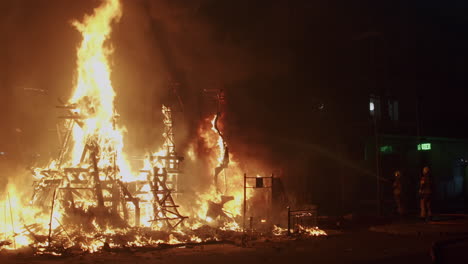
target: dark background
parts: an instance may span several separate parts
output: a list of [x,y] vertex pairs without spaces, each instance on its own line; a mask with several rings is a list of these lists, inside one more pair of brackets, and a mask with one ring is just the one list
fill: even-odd
[[[202,89],[225,89],[227,98],[226,129],[231,151],[248,162],[262,162],[267,170],[282,170],[289,189],[303,202],[320,204],[324,208],[339,208],[344,196],[354,197],[359,190],[355,178],[373,179],[373,169],[365,166],[363,141],[372,134],[369,116],[369,95],[392,96],[400,100],[400,123],[392,130],[406,135],[417,135],[417,108],[420,116],[420,136],[466,137],[467,131],[466,82],[467,10],[466,1],[369,1],[318,1],[244,0],[234,1],[200,0],[188,1],[176,0],[124,0],[122,21],[114,26],[112,41],[114,47],[112,81],[117,94],[117,108],[127,129],[127,147],[131,153],[159,145],[161,129],[160,103],[175,104],[169,88],[172,81],[176,81],[184,106],[184,114],[179,114],[177,135],[182,149],[193,140],[203,110]],[[18,0],[0,2],[0,150],[7,153],[3,163],[10,167],[25,166],[39,154],[43,156],[55,155],[56,149],[55,131],[57,98],[67,99],[72,90],[77,47],[81,38],[69,22],[92,11],[99,1]]]

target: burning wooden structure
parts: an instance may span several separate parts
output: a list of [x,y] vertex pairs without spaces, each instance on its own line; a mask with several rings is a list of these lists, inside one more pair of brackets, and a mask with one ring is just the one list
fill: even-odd
[[[8,197],[11,221],[10,233],[13,241],[19,245],[37,244],[43,246],[45,240],[49,247],[56,241],[61,248],[79,247],[84,250],[96,251],[98,247],[153,245],[169,242],[175,244],[181,241],[201,241],[216,240],[220,231],[234,231],[238,236],[242,235],[239,220],[246,215],[246,202],[253,194],[246,190],[244,172],[228,150],[228,145],[220,123],[224,94],[222,90],[204,91],[216,100],[216,113],[201,121],[197,136],[207,150],[203,161],[207,165],[205,189],[192,193],[193,201],[186,206],[195,209],[183,211],[176,202],[181,193],[180,185],[184,158],[177,153],[174,138],[173,114],[170,107],[162,106],[164,143],[159,151],[148,154],[143,165],[134,170],[130,169],[123,147],[123,128],[119,125],[117,112],[114,106],[115,92],[111,84],[108,57],[112,51],[108,44],[112,23],[116,23],[122,14],[120,0],[103,0],[102,5],[95,9],[94,14],[85,17],[82,23],[74,20],[73,24],[83,37],[78,49],[76,86],[69,100],[57,107],[65,112],[61,117],[63,124],[59,134],[60,148],[58,156],[46,166],[34,169],[35,185],[29,207],[23,207],[31,212],[28,219],[13,216],[12,204],[21,205]],[[190,226],[185,226],[187,215],[191,217]],[[22,226],[14,226],[16,219]],[[219,180],[224,172],[224,181]],[[48,233],[46,240],[43,233]]]
[[[116,162],[116,151],[111,158],[110,166],[102,167],[98,165],[101,158],[101,147],[96,140],[90,140],[84,147],[81,155],[80,166],[70,167],[62,167],[65,150],[69,148],[69,139],[72,132],[70,125],[66,131],[57,163],[54,169],[50,168],[36,171],[40,180],[35,183],[34,192],[31,203],[36,206],[49,205],[49,201],[56,199],[60,201],[65,213],[73,215],[79,212],[83,213],[84,206],[83,201],[87,204],[92,204],[100,218],[110,216],[106,223],[112,222],[119,225],[125,225],[140,226],[141,211],[140,203],[150,203],[153,209],[153,221],[163,222],[165,228],[171,229],[177,227],[186,217],[180,214],[172,196],[177,190],[177,183],[180,172],[180,167],[183,157],[177,155],[175,150],[172,114],[170,108],[163,105],[164,123],[165,127],[164,138],[164,150],[158,155],[149,157],[150,167],[139,171],[146,177],[128,182],[122,182],[119,168]],[[63,116],[69,124],[81,124],[80,117],[76,115],[73,106],[59,106],[70,111],[68,116]],[[96,219],[97,223],[101,223],[103,219]]]

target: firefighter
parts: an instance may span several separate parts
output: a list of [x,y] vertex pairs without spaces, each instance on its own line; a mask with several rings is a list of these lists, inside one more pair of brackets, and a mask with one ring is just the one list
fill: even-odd
[[399,170],[396,170],[394,173],[395,179],[394,177],[393,186],[393,192],[396,206],[398,214],[401,216],[403,215],[403,210],[401,198],[402,189],[401,180],[401,174]]
[[420,179],[419,187],[420,205],[420,217],[426,219],[431,217],[432,215],[431,205],[432,191],[432,180],[429,167],[427,167],[427,166],[423,168],[422,175]]

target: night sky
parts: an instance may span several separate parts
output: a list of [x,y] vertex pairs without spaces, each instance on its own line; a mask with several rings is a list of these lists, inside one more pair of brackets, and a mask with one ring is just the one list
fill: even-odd
[[[368,97],[370,93],[390,95],[401,100],[401,120],[410,124],[405,132],[410,135],[417,134],[413,126],[417,101],[421,104],[422,134],[427,136],[466,137],[468,112],[465,102],[468,93],[466,88],[468,27],[467,1],[398,1],[329,1],[243,0],[235,1],[201,0],[186,1],[178,0],[123,0],[124,14],[119,24],[115,24],[112,39],[114,49],[112,80],[118,95],[116,103],[128,132],[128,147],[138,150],[156,144],[161,131],[160,103],[172,103],[168,85],[171,80],[177,80],[185,109],[178,127],[182,147],[193,139],[196,127],[204,108],[200,96],[202,89],[225,89],[227,96],[226,132],[233,152],[252,160],[262,161],[273,170],[283,168],[291,174],[310,174],[310,157],[319,153],[326,159],[332,157],[352,163],[361,158],[352,155],[351,135],[362,132],[355,129],[368,119]],[[0,63],[1,115],[0,147],[15,156],[20,148],[29,155],[38,152],[46,156],[55,137],[54,132],[57,98],[67,99],[72,88],[77,46],[81,38],[69,23],[73,19],[80,19],[98,5],[98,1],[18,0],[0,2]]]

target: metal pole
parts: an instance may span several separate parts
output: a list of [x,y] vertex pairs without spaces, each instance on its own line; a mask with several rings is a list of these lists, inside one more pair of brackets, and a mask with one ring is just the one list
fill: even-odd
[[381,203],[381,189],[380,168],[380,160],[379,143],[379,139],[377,123],[377,119],[375,115],[374,116],[374,124],[375,144],[376,166],[377,192],[377,214],[380,216],[382,212]]
[[287,227],[287,235],[289,236],[291,235],[290,226],[290,219],[291,213],[289,205],[287,208],[288,212],[288,216]]
[[271,180],[270,193],[270,212],[269,216],[270,222],[273,218],[274,214],[273,197],[273,189],[274,175],[272,172],[271,176]]
[[243,207],[243,227],[245,233],[246,230],[246,181],[247,177],[245,172],[244,175],[244,187],[243,200],[244,198]]
[[416,106],[416,133],[418,141],[418,143],[421,136],[421,113],[420,108],[421,110],[421,104],[420,100],[419,91],[417,91]]

